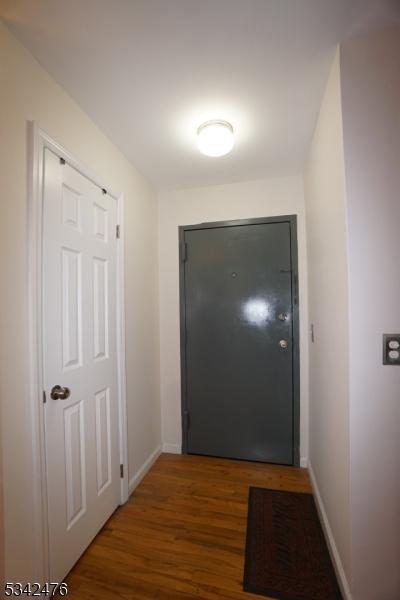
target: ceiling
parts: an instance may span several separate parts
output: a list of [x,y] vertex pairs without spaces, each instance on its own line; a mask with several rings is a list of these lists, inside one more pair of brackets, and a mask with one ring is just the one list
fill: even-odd
[[[8,27],[156,188],[162,190],[234,182],[300,172],[315,123],[335,46],[340,41],[360,29],[388,21],[396,15],[399,5],[396,0],[35,0],[5,0],[2,4],[2,14]],[[196,148],[196,129],[204,121],[218,118],[230,121],[234,127],[236,142],[234,150],[225,157],[211,158],[201,155]]]

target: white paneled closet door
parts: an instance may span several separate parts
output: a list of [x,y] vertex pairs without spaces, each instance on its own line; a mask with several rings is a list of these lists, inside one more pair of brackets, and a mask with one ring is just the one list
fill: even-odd
[[50,572],[52,582],[62,580],[120,502],[118,391],[116,280],[117,250],[116,230],[117,202],[89,180],[50,151],[45,149],[44,170],[43,256],[43,339],[44,379],[46,396],[45,411],[46,460],[48,497]]

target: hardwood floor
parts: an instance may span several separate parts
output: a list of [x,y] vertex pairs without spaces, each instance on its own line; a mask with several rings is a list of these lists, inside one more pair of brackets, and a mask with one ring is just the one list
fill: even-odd
[[248,488],[254,486],[297,491],[311,491],[307,470],[263,464],[195,456],[162,454],[126,504],[115,512],[68,576],[69,599],[102,600],[126,599],[133,600],[199,600],[241,600],[260,597],[242,591]]

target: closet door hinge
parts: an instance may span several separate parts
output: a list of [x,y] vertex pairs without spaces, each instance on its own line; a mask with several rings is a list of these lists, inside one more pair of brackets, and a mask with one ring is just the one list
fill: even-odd
[[116,226],[116,238],[119,239],[120,239],[120,226],[118,223]]
[[124,476],[124,465],[122,464],[120,464],[120,477],[123,478]]

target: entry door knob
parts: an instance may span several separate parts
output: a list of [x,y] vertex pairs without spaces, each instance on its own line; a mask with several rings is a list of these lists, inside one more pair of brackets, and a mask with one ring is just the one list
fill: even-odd
[[288,342],[285,340],[280,340],[279,344],[282,349],[287,349],[288,347]]
[[57,385],[52,388],[51,393],[50,395],[53,400],[63,400],[67,399],[70,395],[71,393],[69,388],[67,387],[62,387],[58,385]]

